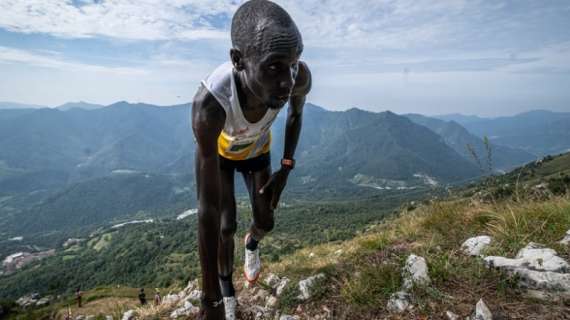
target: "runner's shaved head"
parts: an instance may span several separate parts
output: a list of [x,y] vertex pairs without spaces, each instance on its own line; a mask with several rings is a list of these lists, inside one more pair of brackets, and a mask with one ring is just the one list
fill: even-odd
[[270,1],[264,0],[250,0],[239,7],[232,20],[231,33],[232,44],[234,48],[239,49],[244,55],[251,56],[249,55],[257,56],[273,52],[288,51],[295,47],[300,55],[303,49],[302,37],[296,25],[288,13],[278,5]]

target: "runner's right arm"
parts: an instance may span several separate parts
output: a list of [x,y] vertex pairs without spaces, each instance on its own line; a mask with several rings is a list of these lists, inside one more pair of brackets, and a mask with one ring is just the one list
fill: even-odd
[[206,319],[223,319],[223,308],[207,308],[222,299],[218,281],[218,272],[217,257],[220,221],[221,195],[221,178],[219,164],[217,140],[223,128],[226,116],[222,107],[203,85],[195,95],[192,107],[192,126],[197,145],[196,151],[195,176],[197,185],[198,207],[198,243],[202,273],[203,301],[205,305]]

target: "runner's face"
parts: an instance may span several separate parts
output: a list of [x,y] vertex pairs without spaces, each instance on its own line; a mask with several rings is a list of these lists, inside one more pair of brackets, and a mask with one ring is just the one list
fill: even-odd
[[287,48],[263,54],[254,59],[248,59],[250,63],[246,63],[246,79],[247,85],[254,95],[270,108],[275,109],[280,109],[288,102],[294,86],[298,71],[299,57],[298,49],[296,46],[291,48]]

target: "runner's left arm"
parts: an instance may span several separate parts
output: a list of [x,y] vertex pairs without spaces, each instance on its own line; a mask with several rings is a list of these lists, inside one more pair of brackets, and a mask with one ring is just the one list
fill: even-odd
[[[311,89],[312,81],[310,70],[304,62],[299,62],[299,69],[292,94],[290,98],[285,130],[285,138],[283,159],[293,159],[300,135],[302,124],[302,114],[307,95]],[[279,170],[275,172],[265,186],[261,188],[260,193],[263,193],[266,187],[271,186],[272,197],[271,204],[271,208],[276,208],[281,194],[285,186],[290,170],[287,166],[282,166]]]

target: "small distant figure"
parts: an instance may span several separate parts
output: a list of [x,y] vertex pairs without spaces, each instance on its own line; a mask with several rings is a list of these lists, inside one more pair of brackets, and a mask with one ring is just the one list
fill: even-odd
[[154,302],[155,306],[157,306],[161,304],[161,297],[160,293],[158,289],[155,289],[156,293],[155,291]]
[[82,306],[82,293],[80,289],[80,287],[77,287],[75,294],[77,302],[78,308],[81,308]]
[[146,300],[146,295],[144,291],[144,288],[141,288],[138,296],[139,298],[139,302],[140,300],[141,305],[146,305],[147,301]]

